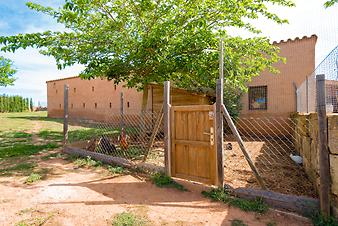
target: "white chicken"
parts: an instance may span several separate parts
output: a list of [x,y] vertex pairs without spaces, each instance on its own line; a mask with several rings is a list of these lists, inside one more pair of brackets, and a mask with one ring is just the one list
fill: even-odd
[[290,157],[295,163],[299,164],[303,164],[303,158],[302,157],[298,155],[293,155],[291,152]]

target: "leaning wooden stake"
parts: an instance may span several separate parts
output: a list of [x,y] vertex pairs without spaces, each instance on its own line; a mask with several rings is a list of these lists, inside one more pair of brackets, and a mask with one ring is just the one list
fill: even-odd
[[152,148],[153,145],[157,134],[160,128],[161,122],[162,124],[163,116],[163,104],[162,107],[160,111],[156,121],[155,124],[153,131],[151,135],[150,140],[148,144],[146,152],[144,156],[143,161],[146,161],[147,158],[151,148]]
[[171,148],[171,142],[170,135],[171,137],[170,117],[170,83],[171,82],[168,81],[164,82],[164,98],[163,102],[164,106],[163,105],[164,121],[164,148],[165,154],[164,152],[165,164],[165,170],[167,175],[170,176],[171,174],[171,162],[170,158]]
[[66,83],[64,86],[64,120],[63,131],[63,135],[64,139],[63,144],[66,145],[68,140],[68,116],[69,118],[68,111],[68,95],[69,87]]
[[329,155],[327,141],[327,124],[326,111],[325,88],[325,75],[321,74],[316,76],[317,100],[318,122],[319,146],[319,152],[320,184],[320,202],[321,212],[326,218],[330,216],[330,176],[329,159]]
[[231,117],[226,108],[225,105],[222,105],[222,107],[223,115],[227,122],[239,145],[241,150],[243,153],[249,165],[262,189],[267,190],[262,178],[258,172],[251,159],[244,145],[244,143],[231,118]]

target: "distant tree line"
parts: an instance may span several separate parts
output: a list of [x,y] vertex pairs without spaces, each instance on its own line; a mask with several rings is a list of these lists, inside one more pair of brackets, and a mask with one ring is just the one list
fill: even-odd
[[33,108],[33,102],[32,98],[25,98],[17,95],[13,96],[2,95],[1,97],[0,95],[0,111],[1,113],[6,112],[16,112],[31,111]]

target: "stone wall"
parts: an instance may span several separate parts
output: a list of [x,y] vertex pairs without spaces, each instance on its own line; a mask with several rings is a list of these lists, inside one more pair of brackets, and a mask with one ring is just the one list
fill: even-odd
[[[297,114],[292,117],[295,123],[295,145],[296,149],[303,158],[304,167],[309,177],[313,182],[318,191],[319,185],[319,159],[318,136],[318,119],[316,113],[312,113],[308,114]],[[335,208],[338,208],[338,114],[328,114],[327,119],[328,130],[327,132],[329,152],[330,154],[330,168],[332,184],[331,185],[332,199],[332,203]]]

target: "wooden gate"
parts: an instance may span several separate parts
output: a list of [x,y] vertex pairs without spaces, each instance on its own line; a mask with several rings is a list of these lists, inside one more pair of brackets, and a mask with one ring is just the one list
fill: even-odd
[[208,105],[198,105],[194,106],[171,106],[171,175],[175,177],[196,181],[208,184],[217,184],[217,171],[216,156],[215,133],[215,115],[214,106]]

